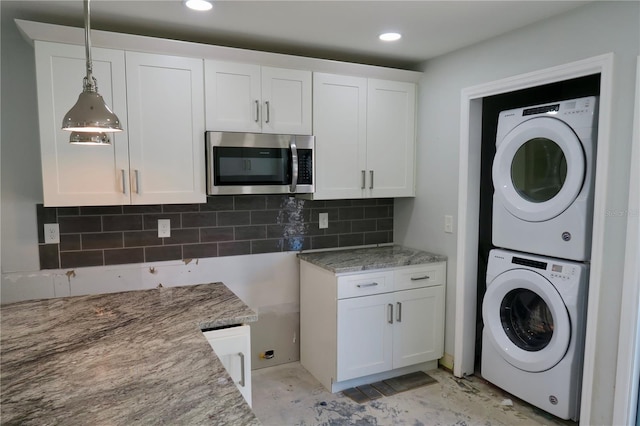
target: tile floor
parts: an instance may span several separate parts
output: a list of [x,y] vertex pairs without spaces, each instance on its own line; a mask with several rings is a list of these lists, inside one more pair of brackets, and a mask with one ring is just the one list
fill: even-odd
[[478,425],[486,426],[551,425],[575,425],[576,423],[563,421],[520,401],[478,377],[459,379],[443,369],[432,370],[427,373],[438,382],[426,386],[361,404],[357,404],[341,393],[331,394],[304,369],[299,362],[296,362],[252,371],[253,410],[264,426],[369,425],[409,425],[416,426],[449,425],[467,426]]

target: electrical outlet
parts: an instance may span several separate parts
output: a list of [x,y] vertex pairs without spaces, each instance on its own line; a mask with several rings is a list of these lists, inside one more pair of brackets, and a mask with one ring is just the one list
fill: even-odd
[[324,229],[328,228],[328,213],[319,213],[319,229]]
[[445,215],[444,217],[445,221],[444,226],[444,232],[447,233],[453,233],[453,217],[450,215]]
[[44,224],[44,236],[45,244],[60,244],[59,224],[54,223],[52,224]]
[[171,237],[171,232],[170,219],[158,219],[158,237],[161,238]]

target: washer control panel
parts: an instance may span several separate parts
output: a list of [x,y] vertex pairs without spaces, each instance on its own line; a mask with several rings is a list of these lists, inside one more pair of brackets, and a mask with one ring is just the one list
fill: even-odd
[[569,265],[564,265],[551,263],[550,273],[549,277],[564,280],[568,280],[574,278],[576,275],[576,267]]

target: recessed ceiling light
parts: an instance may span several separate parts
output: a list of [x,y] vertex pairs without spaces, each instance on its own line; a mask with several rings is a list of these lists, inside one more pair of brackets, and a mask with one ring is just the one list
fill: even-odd
[[212,3],[206,0],[186,0],[185,3],[187,7],[193,10],[202,11],[206,11],[212,9]]
[[399,40],[402,36],[401,34],[393,32],[387,32],[389,33],[384,33],[379,35],[379,39],[383,41],[394,41]]

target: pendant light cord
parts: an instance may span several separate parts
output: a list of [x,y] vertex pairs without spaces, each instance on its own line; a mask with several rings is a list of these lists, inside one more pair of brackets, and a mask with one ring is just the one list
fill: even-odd
[[84,79],[84,90],[91,92],[97,92],[97,83],[96,79],[92,76],[92,65],[91,49],[90,26],[90,0],[84,0],[84,12],[85,34],[85,42],[86,64],[86,76]]

